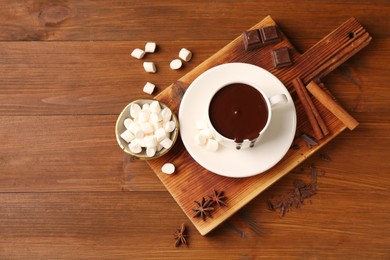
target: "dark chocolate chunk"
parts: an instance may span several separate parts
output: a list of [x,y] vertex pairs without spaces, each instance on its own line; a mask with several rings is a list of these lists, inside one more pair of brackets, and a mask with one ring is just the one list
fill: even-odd
[[260,34],[263,44],[266,45],[273,43],[280,42],[281,40],[281,38],[279,34],[276,26],[270,26],[266,27],[259,29]]
[[244,32],[242,35],[243,40],[245,49],[247,51],[262,47],[263,45],[259,32],[259,30],[249,30],[251,31]]
[[281,47],[283,48],[274,49],[272,52],[272,54],[274,65],[276,68],[280,68],[292,65],[292,61],[290,57],[289,52],[287,47]]

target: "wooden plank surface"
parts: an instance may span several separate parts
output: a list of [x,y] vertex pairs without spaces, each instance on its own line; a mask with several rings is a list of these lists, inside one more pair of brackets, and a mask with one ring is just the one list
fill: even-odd
[[[78,258],[109,259],[195,259],[250,259],[278,257],[320,259],[333,258],[388,259],[389,255],[389,181],[390,166],[388,162],[390,118],[388,75],[390,61],[389,6],[388,1],[245,1],[149,2],[135,1],[1,1],[0,24],[0,259],[73,259]],[[342,104],[361,124],[352,132],[344,132],[320,151],[330,157],[331,161],[324,161],[317,153],[302,166],[315,164],[322,173],[319,177],[319,191],[307,205],[280,218],[277,213],[266,210],[266,200],[283,195],[292,189],[294,179],[311,177],[298,169],[287,175],[255,199],[207,237],[201,237],[146,163],[133,160],[122,154],[115,141],[113,123],[123,107],[131,100],[146,96],[140,89],[147,80],[155,81],[161,91],[268,14],[272,15],[297,49],[303,53],[350,16],[356,17],[374,38],[368,47],[324,79],[325,84]],[[139,61],[130,58],[129,54],[133,48],[142,46],[146,40],[156,40],[160,47],[160,51],[146,60],[155,60],[161,69],[156,75],[144,74]],[[187,47],[194,52],[194,59],[179,71],[171,71],[167,65],[181,47]],[[174,248],[172,233],[184,222],[189,228],[189,247]]]

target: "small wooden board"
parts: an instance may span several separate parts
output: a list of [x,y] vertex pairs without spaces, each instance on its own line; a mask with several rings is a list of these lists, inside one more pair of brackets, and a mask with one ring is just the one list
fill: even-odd
[[[223,222],[267,188],[294,168],[343,131],[347,127],[315,99],[313,100],[331,133],[319,141],[317,146],[309,148],[299,136],[303,133],[311,135],[312,130],[301,104],[294,94],[291,80],[299,76],[305,84],[313,80],[318,80],[327,74],[368,44],[371,38],[368,34],[355,19],[351,18],[302,55],[298,53],[283,33],[281,42],[251,51],[245,51],[240,36],[212,56],[159,94],[156,99],[165,103],[177,114],[183,94],[194,79],[208,69],[220,64],[232,62],[241,62],[253,64],[264,68],[272,73],[281,80],[293,96],[297,113],[297,130],[293,145],[299,145],[299,150],[290,149],[281,161],[271,169],[261,174],[247,178],[229,178],[220,176],[210,172],[198,164],[187,152],[180,138],[170,152],[162,157],[147,162],[182,209],[203,236]],[[213,213],[212,217],[204,221],[200,218],[194,218],[194,201],[211,194],[213,189],[224,192],[227,197],[228,207],[218,207]],[[288,46],[294,62],[291,67],[279,69],[274,68],[271,57],[271,49]],[[176,167],[176,173],[172,175],[166,175],[161,172],[161,166],[167,162],[172,162]],[[251,28],[252,29],[275,25],[274,21],[269,16]]]

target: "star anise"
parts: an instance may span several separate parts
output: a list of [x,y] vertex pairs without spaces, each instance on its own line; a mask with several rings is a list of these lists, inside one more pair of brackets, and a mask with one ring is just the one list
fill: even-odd
[[177,247],[181,244],[188,246],[186,238],[187,236],[184,224],[182,224],[181,229],[177,229],[174,234],[175,243],[175,247]]
[[205,221],[207,216],[210,217],[211,217],[211,212],[215,209],[212,207],[210,207],[212,202],[213,201],[207,200],[207,202],[203,196],[201,202],[195,201],[194,201],[197,205],[197,207],[192,209],[192,210],[196,212],[194,216],[192,217],[200,217]]
[[210,205],[218,204],[216,205],[220,206],[227,206],[226,202],[224,201],[226,198],[223,191],[222,192],[218,192],[213,189],[213,194],[208,196],[210,199],[211,203]]

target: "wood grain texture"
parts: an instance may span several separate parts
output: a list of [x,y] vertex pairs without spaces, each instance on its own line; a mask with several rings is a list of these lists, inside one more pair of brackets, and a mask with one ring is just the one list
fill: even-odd
[[[249,259],[270,258],[315,259],[388,259],[390,255],[389,244],[389,174],[390,121],[389,92],[390,34],[388,29],[390,5],[387,0],[309,1],[253,1],[148,1],[0,0],[0,23],[0,259]],[[140,90],[147,80],[158,85],[158,94],[267,15],[272,15],[299,53],[303,53],[352,15],[374,36],[370,45],[324,78],[323,82],[340,103],[360,124],[353,132],[345,131],[302,164],[305,169],[313,163],[320,172],[318,179],[319,191],[304,207],[290,212],[283,218],[266,209],[266,200],[281,196],[292,189],[294,178],[309,179],[308,173],[295,169],[266,190],[206,237],[200,235],[147,164],[122,154],[115,141],[114,124],[117,116],[125,105],[136,98],[149,97]],[[128,57],[133,48],[142,47],[147,40],[156,40],[160,48],[156,54],[147,56],[144,60],[155,61],[159,69],[156,75],[144,74],[141,62]],[[168,64],[183,46],[193,51],[195,57],[180,71],[171,71]],[[173,232],[184,222],[189,229],[189,247],[174,248]],[[328,154],[332,161],[321,160],[320,153]]]

